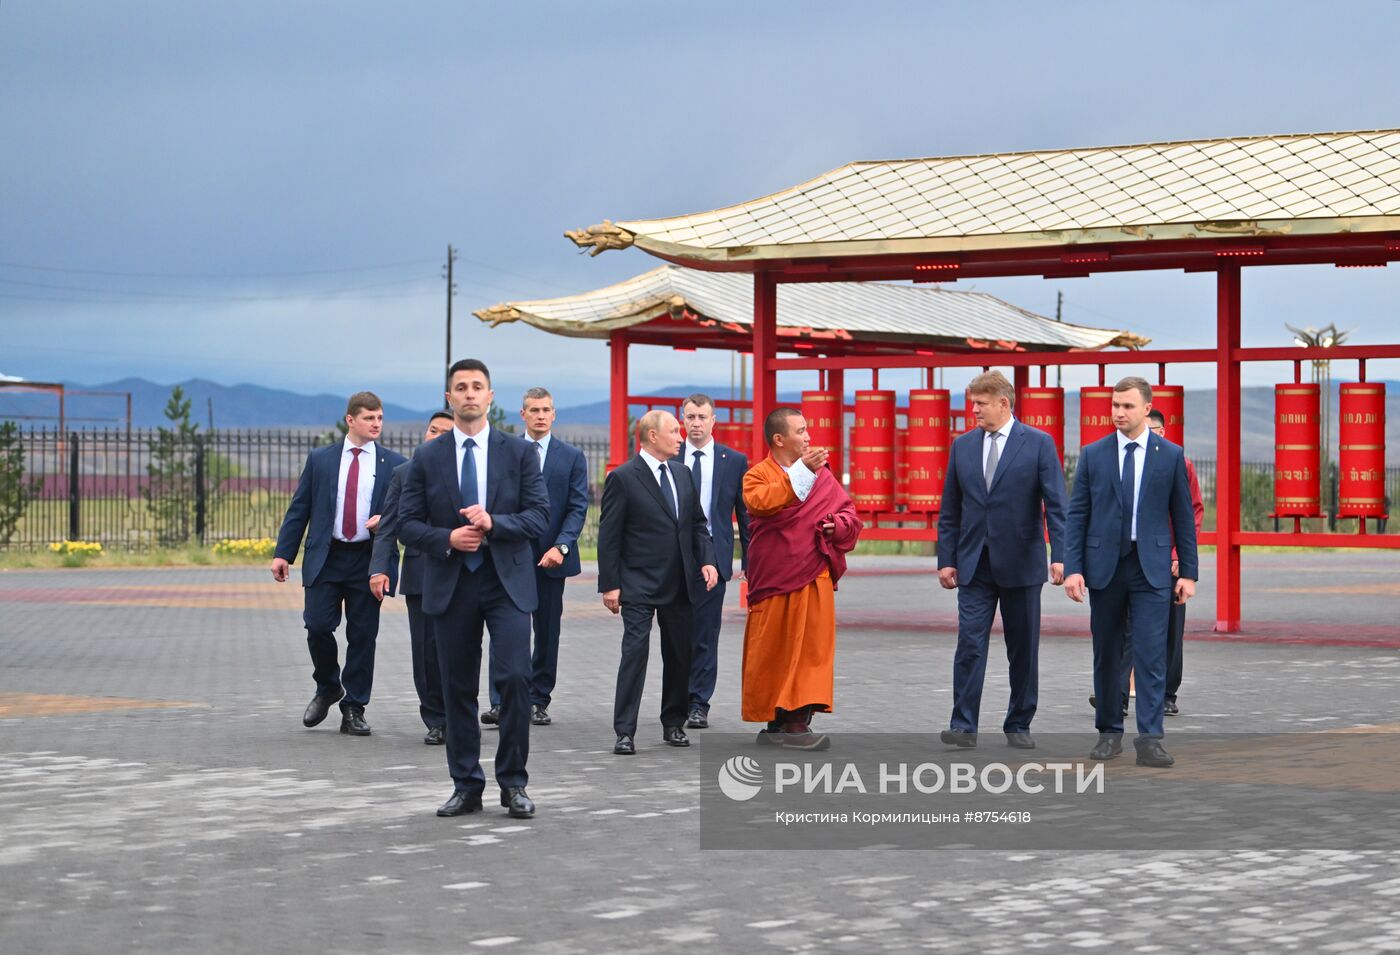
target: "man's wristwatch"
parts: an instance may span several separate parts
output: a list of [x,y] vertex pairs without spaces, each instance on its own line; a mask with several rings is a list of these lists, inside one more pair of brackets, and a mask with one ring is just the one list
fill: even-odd
[[567,544],[557,544],[557,548],[563,556],[567,556],[571,550]]

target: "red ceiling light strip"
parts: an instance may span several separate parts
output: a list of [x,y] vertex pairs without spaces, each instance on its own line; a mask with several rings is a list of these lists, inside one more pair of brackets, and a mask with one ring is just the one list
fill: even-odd
[[1079,264],[1108,262],[1111,258],[1111,253],[1104,251],[1065,252],[1061,257],[1061,261],[1067,264]]
[[1215,253],[1217,257],[1226,258],[1253,257],[1262,256],[1266,254],[1267,250],[1264,246],[1247,246],[1241,245],[1217,249]]
[[1378,262],[1342,263],[1335,263],[1335,267],[1340,268],[1387,268],[1388,262],[1381,261]]

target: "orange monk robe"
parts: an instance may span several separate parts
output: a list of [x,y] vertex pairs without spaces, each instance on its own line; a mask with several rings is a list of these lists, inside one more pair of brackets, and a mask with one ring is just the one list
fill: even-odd
[[[805,501],[798,498],[788,474],[770,456],[745,474],[742,493],[750,515],[749,576],[749,605],[744,640],[742,686],[742,719],[753,722],[774,721],[777,709],[795,711],[811,705],[819,712],[831,712],[834,693],[835,620],[834,587],[845,568],[844,553],[854,547],[862,526],[845,491],[826,468],[821,469]],[[829,513],[835,517],[836,531],[830,539],[823,538],[819,527]]]

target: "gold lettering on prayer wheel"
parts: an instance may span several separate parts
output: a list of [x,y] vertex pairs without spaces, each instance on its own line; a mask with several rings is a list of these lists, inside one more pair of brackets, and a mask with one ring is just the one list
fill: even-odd
[[1015,413],[1022,422],[1049,434],[1054,441],[1058,456],[1063,465],[1065,440],[1064,389],[1057,387],[1026,388],[1021,393]]
[[935,513],[939,511],[949,455],[952,416],[950,391],[941,389],[910,390],[905,452],[908,464],[907,495],[904,499],[909,510],[916,513]]
[[1349,517],[1387,517],[1384,482],[1385,466],[1385,410],[1386,386],[1382,383],[1341,383],[1339,398],[1339,460],[1338,515]]
[[1321,517],[1320,386],[1314,383],[1289,383],[1275,385],[1275,515],[1283,517]]
[[1112,414],[1112,400],[1113,390],[1111,386],[1092,386],[1080,388],[1080,447],[1086,446],[1110,434],[1115,430]]
[[843,447],[844,417],[841,406],[841,396],[835,392],[817,391],[803,391],[801,409],[808,428],[808,433],[811,445],[828,449],[828,466],[839,481],[843,480]]
[[895,431],[895,392],[890,390],[856,391],[855,415],[851,441],[851,478],[850,491],[853,502],[858,509],[870,511],[887,511],[893,509],[895,489],[894,435]]

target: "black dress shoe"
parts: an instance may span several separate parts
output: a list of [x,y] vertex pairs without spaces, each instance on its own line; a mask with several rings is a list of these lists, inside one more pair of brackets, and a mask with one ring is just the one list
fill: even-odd
[[513,818],[532,818],[535,812],[535,806],[526,793],[524,787],[510,787],[501,791],[501,806],[508,808],[508,815]]
[[977,733],[950,729],[940,732],[940,739],[943,743],[956,746],[960,748],[975,748],[977,740]]
[[706,713],[697,707],[690,710],[685,726],[694,729],[705,729],[709,727]]
[[499,706],[492,706],[480,715],[480,722],[484,725],[490,725],[494,726],[499,724],[500,716],[500,710]]
[[435,812],[438,817],[451,817],[483,810],[483,802],[481,794],[469,794],[460,790],[454,790],[452,796]]
[[613,750],[614,754],[621,755],[635,755],[636,751],[634,742],[631,736],[622,735],[618,737]]
[[1174,759],[1163,747],[1159,739],[1152,738],[1144,740],[1135,740],[1137,752],[1136,765],[1158,768],[1166,768],[1174,765]]
[[663,739],[666,744],[677,747],[688,747],[690,742],[684,731],[680,726],[663,729]]
[[1014,748],[1031,750],[1035,748],[1035,743],[1030,733],[1026,731],[1008,732],[1005,735],[1008,746]]
[[342,706],[342,720],[340,728],[340,733],[358,736],[371,736],[371,728],[365,720],[363,707],[355,706]]
[[539,726],[551,725],[552,721],[546,706],[534,705],[532,712],[531,724]]
[[424,737],[423,742],[427,745],[445,745],[445,733],[443,727],[431,727]]
[[1089,758],[1096,760],[1107,760],[1119,756],[1122,752],[1122,746],[1121,737],[1101,734],[1098,741],[1089,753]]
[[329,712],[329,708],[343,698],[344,694],[343,689],[339,689],[332,694],[317,693],[304,711],[303,722],[305,727],[313,727],[323,722]]
[[1179,709],[1177,703],[1169,700],[1164,703],[1164,714],[1168,716],[1175,716],[1179,715]]

